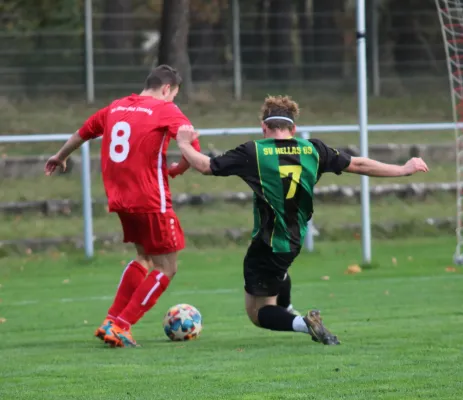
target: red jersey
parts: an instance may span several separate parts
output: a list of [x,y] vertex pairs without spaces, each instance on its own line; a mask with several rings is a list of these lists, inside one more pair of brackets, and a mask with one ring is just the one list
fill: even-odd
[[[168,181],[168,169],[166,163],[166,154],[170,139],[176,137],[179,126],[192,124],[174,103],[156,99],[148,96],[133,95],[116,100],[106,107],[98,111],[87,120],[79,131],[81,138],[87,140],[102,136],[101,159],[102,174],[110,211],[134,213],[163,213],[172,208],[171,196]],[[199,152],[199,141],[192,144]]]

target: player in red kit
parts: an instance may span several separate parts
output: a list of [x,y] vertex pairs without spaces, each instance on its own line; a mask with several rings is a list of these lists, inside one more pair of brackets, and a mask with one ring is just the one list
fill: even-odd
[[[176,137],[179,127],[192,124],[173,102],[182,82],[177,70],[163,64],[152,70],[146,80],[144,89],[140,95],[135,94],[116,100],[90,117],[83,125],[45,165],[45,174],[50,175],[58,168],[66,169],[66,159],[86,141],[102,136],[101,157],[102,175],[110,212],[118,213],[122,226],[125,243],[134,243],[137,251],[136,258],[128,264],[123,273],[114,300],[102,325],[96,330],[95,335],[114,347],[128,347],[137,345],[131,334],[131,326],[138,322],[147,311],[152,308],[169,285],[177,270],[177,253],[185,247],[183,231],[173,209],[167,176],[174,177],[186,171],[189,166],[185,159],[167,169],[166,154],[170,139]],[[195,147],[199,152],[199,142],[195,141]]]

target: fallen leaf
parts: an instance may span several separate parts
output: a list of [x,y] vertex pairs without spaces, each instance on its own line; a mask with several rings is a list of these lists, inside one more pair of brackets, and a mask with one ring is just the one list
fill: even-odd
[[239,348],[235,350],[238,352],[244,352],[244,349],[243,348]]
[[6,319],[4,318],[0,318],[0,324],[2,324],[6,322]]
[[123,266],[128,264],[127,263],[125,260],[122,260],[121,262],[121,266],[122,264]]
[[29,255],[33,254],[32,253],[32,249],[30,248],[29,248],[26,250],[26,254]]
[[444,270],[447,272],[455,272],[458,270],[454,267],[448,267]]
[[322,276],[321,279],[324,280],[328,280],[331,278],[328,276]]
[[359,240],[361,239],[361,235],[359,233],[355,233],[354,235],[354,239]]
[[389,295],[389,291],[387,289],[384,293],[385,295]]
[[397,264],[397,260],[394,256],[392,259],[392,263],[395,267]]
[[347,274],[356,274],[362,272],[362,270],[360,266],[356,264],[352,265],[350,265],[345,272]]
[[413,259],[413,257],[412,256],[408,256],[407,260],[408,258],[408,261],[412,261]]
[[65,279],[61,282],[64,284],[66,284],[70,283],[70,280],[69,279]]

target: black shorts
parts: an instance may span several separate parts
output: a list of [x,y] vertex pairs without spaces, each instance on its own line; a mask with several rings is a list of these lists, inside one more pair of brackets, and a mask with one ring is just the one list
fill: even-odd
[[269,297],[278,295],[282,283],[285,279],[288,270],[294,260],[298,255],[300,251],[287,253],[273,253],[272,248],[260,240],[256,240],[251,243],[244,260],[244,269],[245,291],[251,295]]

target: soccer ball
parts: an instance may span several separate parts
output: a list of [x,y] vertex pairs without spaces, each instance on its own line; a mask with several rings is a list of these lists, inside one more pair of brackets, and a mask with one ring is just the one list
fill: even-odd
[[199,311],[193,306],[186,304],[179,304],[170,308],[165,315],[163,322],[164,333],[173,341],[185,341],[195,339],[198,337],[202,329],[202,317]]

